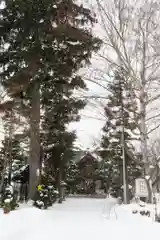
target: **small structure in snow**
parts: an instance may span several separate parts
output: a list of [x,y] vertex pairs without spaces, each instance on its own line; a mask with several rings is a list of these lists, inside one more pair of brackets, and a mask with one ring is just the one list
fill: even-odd
[[145,178],[138,178],[136,179],[135,180],[135,196],[138,197],[146,197],[144,198],[148,197],[148,189]]

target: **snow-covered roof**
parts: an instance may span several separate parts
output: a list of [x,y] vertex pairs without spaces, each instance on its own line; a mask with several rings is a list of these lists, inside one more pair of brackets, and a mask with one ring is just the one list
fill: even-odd
[[80,159],[79,162],[83,160],[85,157],[85,156],[90,155],[98,162],[101,162],[102,160],[99,154],[98,155],[98,151],[91,152],[90,151],[86,152]]
[[76,151],[74,151],[74,155],[72,159],[73,162],[78,163],[83,156],[85,155],[86,151],[80,150]]
[[89,152],[87,152],[80,158],[79,162],[80,162],[88,155],[89,155],[95,159],[96,159],[95,155],[94,157],[93,154],[88,151]]
[[100,156],[98,156],[100,155],[95,152],[94,152],[90,154],[92,155],[92,156],[97,159],[97,161],[101,162],[100,161],[102,160]]

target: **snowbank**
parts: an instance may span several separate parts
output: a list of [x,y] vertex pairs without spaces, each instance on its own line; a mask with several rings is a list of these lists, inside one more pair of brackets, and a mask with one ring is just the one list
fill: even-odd
[[102,239],[117,240],[117,239],[124,240],[139,240],[143,239],[148,240],[159,236],[159,223],[153,223],[148,218],[144,218],[138,215],[133,215],[131,212],[131,205],[118,207],[116,210],[118,216],[118,220],[115,220],[113,216],[110,221],[101,216],[105,200],[101,199],[67,199],[67,201],[62,204],[55,204],[52,209],[46,210],[41,210],[28,206],[24,206],[20,209],[9,214],[5,216],[0,210],[0,240],[51,240],[55,239],[62,240],[98,240]]
[[128,205],[123,206],[124,210],[126,210],[131,213],[133,213],[135,211],[139,212],[135,214],[137,215],[137,214],[139,215],[144,218],[144,217],[147,218],[149,217],[145,216],[141,216],[140,213],[141,211],[145,211],[145,212],[149,211],[150,213],[150,220],[153,222],[155,218],[155,210],[159,216],[160,212],[160,204],[159,202],[156,206],[156,211],[155,209],[155,205],[153,204],[148,204],[141,201],[140,200],[139,204],[135,203],[132,203]]

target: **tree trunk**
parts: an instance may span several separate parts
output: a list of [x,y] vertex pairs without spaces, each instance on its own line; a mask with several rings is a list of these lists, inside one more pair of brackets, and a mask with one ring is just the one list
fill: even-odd
[[11,120],[9,128],[9,160],[8,158],[9,163],[9,167],[8,182],[9,186],[11,183],[12,168],[12,159],[13,161],[12,156],[12,145],[13,131],[12,120],[12,116],[13,112],[11,110]]
[[31,98],[30,118],[30,149],[29,168],[29,198],[33,200],[35,199],[36,191],[39,180],[38,172],[40,164],[40,131],[39,127],[40,121],[40,94],[39,83],[37,82],[36,81],[33,85],[32,89]]
[[146,112],[145,95],[145,84],[142,84],[141,94],[140,99],[140,127],[141,145],[142,158],[144,165],[144,178],[145,178],[148,190],[148,197],[147,202],[151,203],[152,199],[152,191],[149,183],[146,177],[149,173],[149,168],[148,155],[147,142],[147,138],[146,121]]
[[120,96],[121,112],[121,123],[122,127],[121,140],[122,153],[123,167],[123,190],[124,204],[128,204],[129,202],[128,180],[127,165],[126,159],[125,142],[125,127],[124,110],[123,93],[123,88],[124,86],[122,80],[120,79]]
[[42,184],[42,170],[43,156],[44,158],[43,153],[43,147],[40,147],[40,157],[39,170],[39,184]]
[[148,196],[147,201],[148,203],[152,203],[152,190],[149,182],[145,177],[145,181],[147,186],[148,192]]
[[126,186],[127,200],[127,204],[131,203],[130,202],[130,198],[129,189],[128,174],[128,168],[127,167],[128,165],[126,160],[125,171],[126,169]]
[[63,194],[61,185],[62,179],[62,171],[61,166],[58,171],[58,185],[59,199],[59,203],[62,203],[63,198]]
[[148,163],[147,148],[147,140],[146,123],[145,124],[146,116],[146,109],[144,100],[142,99],[144,95],[145,94],[142,94],[142,98],[140,100],[140,122],[141,138],[141,144],[142,158],[145,165],[145,174],[149,173],[148,172],[148,166],[147,168]]

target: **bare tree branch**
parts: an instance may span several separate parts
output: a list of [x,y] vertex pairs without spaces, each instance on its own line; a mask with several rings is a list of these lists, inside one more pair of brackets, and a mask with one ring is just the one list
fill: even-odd
[[147,131],[147,135],[148,135],[160,127],[160,124],[157,125],[157,126],[153,128],[148,132]]
[[160,113],[159,113],[155,115],[151,117],[150,116],[147,120],[146,118],[146,121],[149,121],[155,118],[160,116]]

